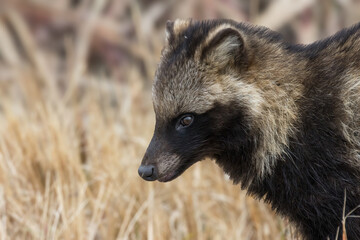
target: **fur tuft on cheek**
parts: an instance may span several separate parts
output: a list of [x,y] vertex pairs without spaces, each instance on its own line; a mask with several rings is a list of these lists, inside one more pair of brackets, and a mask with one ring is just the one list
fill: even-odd
[[159,158],[157,161],[157,164],[160,177],[161,176],[165,175],[170,172],[175,171],[181,163],[180,156],[176,155],[178,154],[163,153]]

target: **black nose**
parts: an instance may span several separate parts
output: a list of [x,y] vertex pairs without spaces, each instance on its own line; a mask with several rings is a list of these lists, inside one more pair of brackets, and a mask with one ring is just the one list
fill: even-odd
[[138,170],[139,175],[144,179],[148,181],[155,181],[157,178],[157,174],[155,166],[151,165],[141,165]]

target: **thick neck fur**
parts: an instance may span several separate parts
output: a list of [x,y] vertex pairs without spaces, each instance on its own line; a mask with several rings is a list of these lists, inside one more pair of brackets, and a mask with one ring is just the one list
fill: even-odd
[[[264,101],[262,105],[261,114],[252,119],[244,133],[244,125],[233,121],[230,136],[225,144],[227,149],[217,156],[217,161],[235,182],[241,182],[242,186],[248,189],[249,193],[270,203],[275,210],[295,223],[306,239],[335,239],[337,230],[342,237],[342,226],[343,208],[346,190],[345,215],[360,204],[360,157],[359,136],[360,70],[360,44],[359,35],[360,29],[359,25],[330,39],[308,46],[291,46],[275,42],[265,44],[266,38],[251,42],[252,55],[247,75],[241,80],[253,85],[259,90]],[[348,239],[360,239],[360,218],[347,218],[346,225]],[[253,136],[245,142],[239,137],[244,135]],[[360,214],[357,209],[352,215]]]

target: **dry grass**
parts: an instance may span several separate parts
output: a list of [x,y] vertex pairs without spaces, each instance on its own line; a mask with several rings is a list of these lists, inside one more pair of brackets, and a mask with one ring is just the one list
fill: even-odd
[[[150,92],[151,79],[158,61],[163,39],[163,22],[167,19],[191,14],[198,17],[220,17],[227,14],[240,21],[246,14],[234,8],[236,0],[222,5],[217,1],[203,1],[198,4],[188,1],[178,5],[172,1],[166,4],[123,1],[73,1],[75,6],[71,7],[70,1],[52,1],[52,5],[44,1],[15,1],[3,1],[5,11],[0,12],[0,221],[0,239],[289,239],[293,238],[286,223],[274,215],[268,206],[249,197],[225,178],[221,170],[208,160],[197,164],[176,180],[167,184],[143,182],[137,174],[137,169],[152,134],[154,123]],[[254,6],[245,2],[241,4],[250,8],[250,18],[257,22],[266,21],[270,12],[258,17],[261,1],[256,1]],[[306,5],[295,8],[293,12],[299,13],[313,1],[302,1]],[[203,8],[204,14],[189,9]],[[299,26],[298,19],[292,25]],[[283,24],[277,20],[276,26]]]

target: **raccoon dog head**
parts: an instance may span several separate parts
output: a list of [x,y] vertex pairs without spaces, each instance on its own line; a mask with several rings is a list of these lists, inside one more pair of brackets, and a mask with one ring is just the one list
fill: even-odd
[[[247,97],[257,95],[254,89],[237,81],[233,80],[246,71],[249,56],[246,50],[244,38],[237,28],[229,21],[207,21],[197,22],[190,20],[177,20],[173,22],[168,22],[166,29],[166,45],[162,53],[162,58],[156,73],[153,88],[153,103],[156,116],[156,124],[153,137],[142,161],[139,171],[140,176],[147,180],[170,181],[178,176],[194,163],[207,157],[214,158],[223,150],[222,144],[231,134],[234,121],[243,123],[244,127],[242,131],[245,140],[247,135],[246,122],[251,118],[243,111],[232,111],[236,108],[242,108],[250,104],[254,110],[260,104],[256,97]],[[239,87],[250,93],[246,96],[240,97],[235,93]]]

